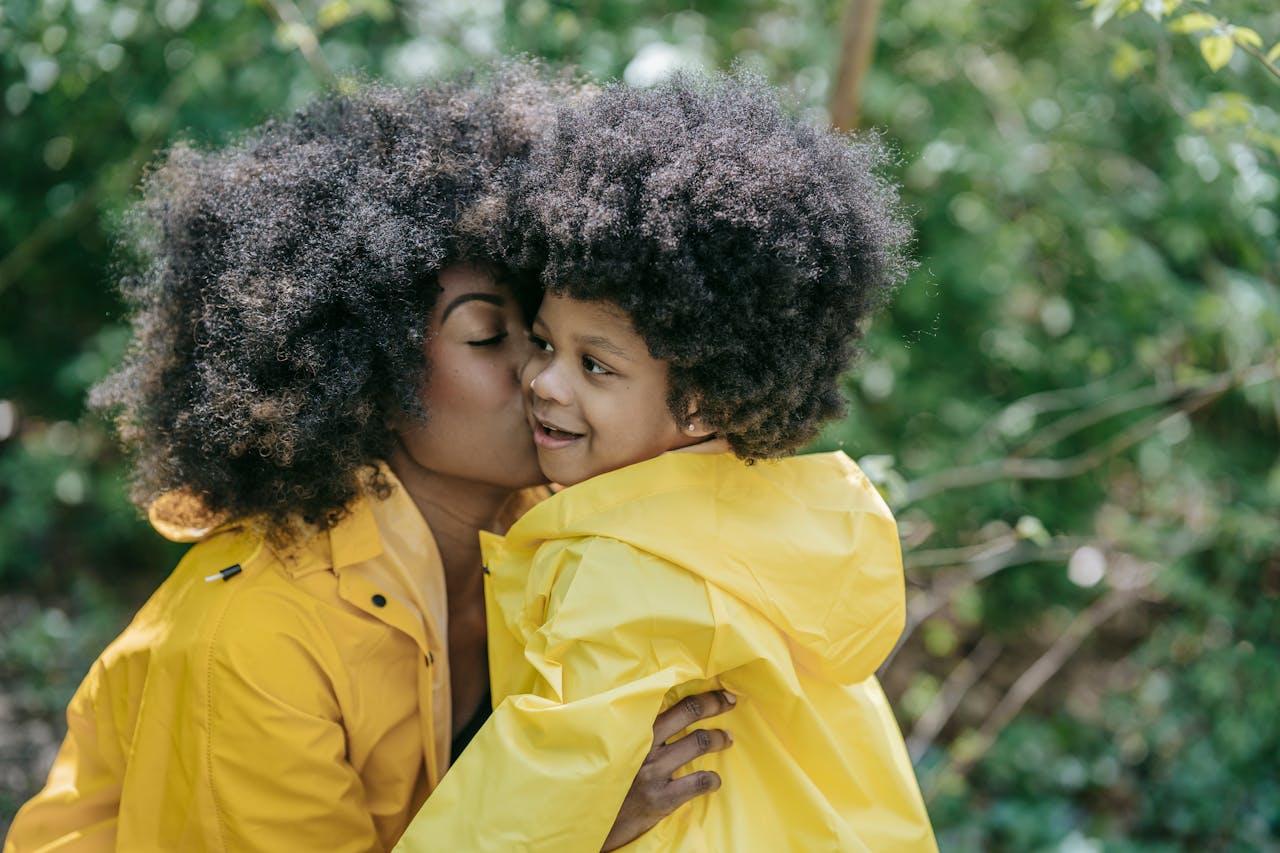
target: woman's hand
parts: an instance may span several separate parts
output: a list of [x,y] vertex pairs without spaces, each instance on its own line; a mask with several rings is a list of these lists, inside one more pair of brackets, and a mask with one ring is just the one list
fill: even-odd
[[737,698],[724,691],[713,691],[687,697],[659,715],[653,724],[654,744],[641,766],[602,849],[612,851],[632,841],[694,797],[716,791],[721,785],[720,777],[713,771],[697,771],[673,780],[672,775],[686,764],[707,753],[725,749],[733,743],[727,731],[715,729],[698,729],[668,744],[667,740],[695,722],[721,714],[733,707]]

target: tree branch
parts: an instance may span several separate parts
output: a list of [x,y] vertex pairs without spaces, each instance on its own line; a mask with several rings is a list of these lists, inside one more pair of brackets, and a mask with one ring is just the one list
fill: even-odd
[[917,720],[905,741],[913,763],[919,761],[957,710],[963,698],[993,664],[1003,650],[1002,644],[988,634],[982,638],[970,654],[956,665],[948,676],[934,701]]
[[831,123],[840,130],[850,131],[857,128],[863,84],[874,50],[880,0],[850,0],[844,19],[842,47],[835,85],[830,102]]
[[936,585],[909,597],[904,628],[895,646],[879,669],[880,674],[886,671],[900,650],[923,622],[938,612],[960,592],[1007,568],[1039,562],[1065,560],[1078,548],[1095,540],[1072,537],[1059,537],[1047,545],[1040,546],[1011,535],[968,548],[936,549],[907,555],[903,560],[908,569],[963,565],[966,569],[963,575],[939,581]]
[[1123,452],[1151,435],[1173,417],[1198,410],[1232,387],[1249,385],[1276,379],[1278,375],[1275,359],[1236,371],[1231,371],[1179,388],[1175,396],[1181,399],[1173,412],[1160,412],[1127,428],[1092,450],[1065,459],[1009,457],[951,469],[907,483],[904,506],[952,489],[969,488],[1003,480],[1051,480],[1072,478],[1096,467],[1109,458]]
[[276,20],[289,34],[313,72],[325,86],[332,87],[336,86],[337,76],[321,51],[319,40],[311,26],[307,22],[293,0],[265,0],[265,4]]
[[1122,414],[1180,399],[1205,387],[1204,383],[1190,383],[1184,382],[1140,388],[1108,399],[1088,409],[1077,411],[1062,417],[1037,432],[1013,452],[1015,456],[1024,456],[1040,452],[1056,444],[1071,435],[1103,421]]
[[1272,74],[1280,79],[1280,68],[1270,61],[1254,46],[1241,42],[1237,39],[1233,39],[1236,45],[1254,57]]
[[1110,386],[1123,385],[1140,375],[1140,368],[1134,363],[1125,368],[1081,386],[1035,392],[1006,405],[987,421],[975,434],[974,439],[967,443],[964,455],[971,455],[979,445],[990,442],[992,433],[998,431],[1000,423],[1014,411],[1020,410],[1032,418],[1053,412],[1095,404],[1098,399],[1104,397]]
[[960,755],[945,763],[929,775],[922,785],[926,803],[936,794],[938,783],[949,774],[964,775],[988,752],[998,736],[1027,703],[1071,658],[1086,638],[1111,617],[1132,604],[1137,598],[1137,589],[1114,590],[1082,611],[1046,651],[1031,664],[1013,684],[989,714],[971,741],[965,744]]

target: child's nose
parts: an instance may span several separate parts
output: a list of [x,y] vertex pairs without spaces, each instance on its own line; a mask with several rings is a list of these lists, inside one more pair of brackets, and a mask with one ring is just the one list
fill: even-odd
[[554,361],[547,364],[540,369],[535,369],[526,374],[529,387],[535,398],[567,405],[569,396],[567,385],[556,369]]

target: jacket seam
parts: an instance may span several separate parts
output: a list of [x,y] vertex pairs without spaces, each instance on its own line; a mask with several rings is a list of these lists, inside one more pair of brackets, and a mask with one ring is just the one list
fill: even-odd
[[206,650],[206,663],[205,674],[207,731],[205,750],[205,765],[209,790],[214,809],[214,825],[217,835],[218,849],[226,851],[223,823],[223,807],[220,801],[214,781],[212,748],[213,742],[214,715],[213,710],[213,680],[214,652],[228,608],[228,600],[219,613]]

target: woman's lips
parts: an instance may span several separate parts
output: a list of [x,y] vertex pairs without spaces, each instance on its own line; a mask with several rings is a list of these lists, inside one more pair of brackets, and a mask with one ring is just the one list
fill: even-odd
[[556,428],[535,420],[534,429],[534,440],[537,447],[550,450],[563,449],[584,436]]

